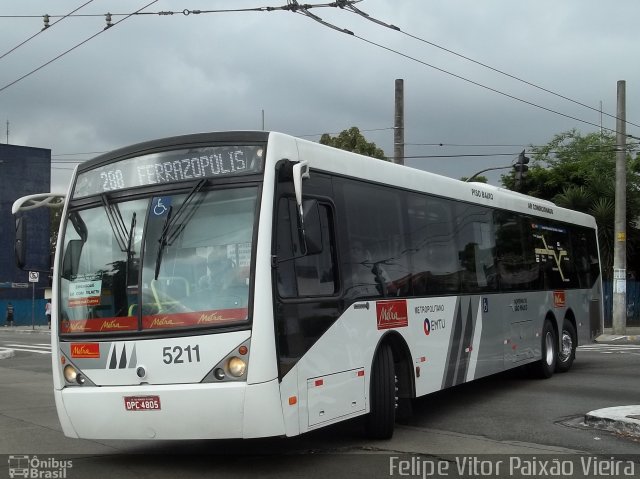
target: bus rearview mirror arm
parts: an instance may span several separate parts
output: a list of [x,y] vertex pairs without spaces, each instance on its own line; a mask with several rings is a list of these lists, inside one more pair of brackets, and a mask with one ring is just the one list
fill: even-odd
[[308,162],[303,160],[293,165],[292,169],[293,177],[294,188],[298,210],[299,217],[302,219],[303,214],[302,201],[302,180],[310,177],[309,173]]

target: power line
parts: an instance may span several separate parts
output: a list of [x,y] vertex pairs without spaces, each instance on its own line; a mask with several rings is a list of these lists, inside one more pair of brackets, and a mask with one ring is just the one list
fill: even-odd
[[58,153],[54,155],[52,155],[52,158],[55,158],[65,156],[73,156],[86,155],[90,155],[106,153],[106,151],[90,151],[92,152],[87,152],[67,153]]
[[[0,60],[19,48],[27,43],[39,35],[46,30],[53,27],[53,26],[67,18],[77,11],[81,9],[87,5],[93,2],[95,0],[90,0],[73,10],[69,13],[61,17],[61,18],[50,25],[47,24],[45,20],[45,26],[39,31],[16,46],[12,48],[5,53],[0,56]],[[49,16],[45,16],[45,19],[50,18]]]
[[[185,16],[206,14],[225,13],[265,12],[278,11],[296,11],[300,9],[306,9],[330,7],[338,7],[340,2],[325,3],[319,4],[309,4],[299,5],[296,1],[288,0],[287,5],[275,7],[269,6],[244,8],[226,9],[211,9],[207,10],[197,9],[169,10],[153,12],[143,12],[139,11],[127,13],[88,14],[48,15],[49,18],[68,17],[78,17],[82,18],[101,17],[108,15],[112,17],[127,16],[168,16],[181,15]],[[41,18],[43,15],[0,15],[0,18]],[[350,0],[346,3],[357,3],[363,0]]]
[[399,32],[409,37],[442,50],[446,52],[505,76],[565,100],[597,112],[614,119],[624,121],[626,123],[640,128],[640,125],[625,120],[579,101],[566,96],[541,86],[509,73],[474,59],[430,41],[404,31],[398,27],[373,18],[364,12],[351,5],[348,5],[342,8],[365,18],[377,24]]
[[423,65],[477,86],[514,100],[543,110],[564,117],[586,124],[615,133],[615,130],[603,127],[595,123],[572,116],[518,97],[454,73],[394,49],[375,42],[358,35],[349,30],[340,28],[323,21],[314,15],[310,15],[306,12],[297,12],[333,29],[350,35],[364,42],[398,55]]
[[524,99],[470,79],[454,73],[421,60],[404,53],[354,34],[353,36],[367,43],[396,54],[418,63],[469,83],[482,88],[506,97],[563,117],[615,133],[615,130],[608,128],[601,127],[601,125],[569,115]]
[[[338,135],[343,132],[321,132],[323,133],[319,133],[300,135],[294,135],[301,138],[320,136],[321,136],[325,134],[332,135]],[[361,132],[368,132],[385,131],[392,130],[395,128],[393,127],[386,127],[386,128],[364,129],[357,129]]]
[[[182,14],[183,16],[218,13],[290,11],[304,15],[320,23],[329,28],[352,35],[364,41],[402,56],[463,80],[532,106],[593,126],[600,127],[600,125],[580,119],[511,95],[439,68],[354,34],[350,31],[336,26],[307,11],[314,8],[338,7],[360,16],[379,25],[399,32],[406,36],[439,49],[500,74],[540,90],[612,118],[617,119],[615,115],[610,114],[596,108],[514,75],[438,44],[404,31],[398,27],[374,18],[353,5],[363,0],[338,0],[332,3],[314,4],[300,4],[295,0],[287,0],[287,5],[276,7],[269,6],[234,9],[193,10],[146,12],[138,11],[130,13],[84,14],[74,14],[80,7],[71,13],[64,16],[56,15],[47,15],[51,18],[62,17],[97,17],[108,16],[112,17],[123,16],[127,18],[134,15],[170,16]],[[0,18],[36,18],[41,16],[31,15],[0,15]],[[626,123],[640,128],[640,125],[627,121]],[[615,131],[607,128],[608,131]]]
[[[347,10],[375,23],[399,32],[411,38],[430,45],[508,77],[566,100],[606,115],[613,118],[617,117],[538,85],[437,44],[403,31],[398,27],[376,19],[358,9],[353,5],[362,0],[338,0],[332,3],[316,4],[300,4],[295,0],[287,0],[287,5],[276,7],[260,7],[237,9],[194,10],[147,12],[142,12],[146,7],[134,12],[126,14],[105,14],[109,16],[125,16],[119,22],[134,15],[171,15],[182,14],[186,16],[191,15],[214,13],[249,12],[290,11],[304,15],[325,26],[353,36],[363,41],[429,67],[512,99],[576,121],[600,128],[602,127],[596,124],[523,99],[453,73],[393,49],[377,43],[355,34],[349,30],[338,27],[309,12],[310,8],[337,7]],[[64,18],[69,16],[86,17],[105,16],[101,14],[67,14]],[[27,15],[0,15],[0,18],[25,18],[36,17]],[[50,63],[49,62],[19,79],[16,82],[34,73]],[[59,56],[62,56],[83,44],[83,42]],[[0,89],[0,92],[12,85],[12,83]],[[630,122],[626,122],[634,126],[640,127],[640,125]],[[611,129],[604,128],[608,131],[615,132]],[[149,6],[158,0],[146,5]],[[48,17],[57,17],[55,14]],[[85,41],[94,38],[97,34]],[[50,62],[57,60],[58,56]]]
[[[104,32],[108,29],[104,29],[102,30],[62,53],[52,59],[26,74],[22,76],[10,83],[0,88],[0,93],[24,79],[28,77],[52,63],[56,61],[72,51],[78,48]],[[126,16],[112,25],[110,26],[115,26],[133,16],[133,13],[127,16]],[[159,0],[152,0],[152,1],[138,10],[138,12],[157,2]]]
[[463,154],[441,155],[418,155],[404,156],[403,159],[417,159],[440,158],[453,158],[476,157],[485,157],[504,156],[508,156],[517,157],[519,153],[488,153],[486,154]]
[[520,147],[526,145],[526,143],[518,144],[468,144],[446,143],[403,143],[407,146],[422,146],[455,147]]

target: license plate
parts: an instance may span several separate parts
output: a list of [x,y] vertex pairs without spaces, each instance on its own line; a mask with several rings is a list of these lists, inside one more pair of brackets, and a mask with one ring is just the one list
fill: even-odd
[[159,396],[130,396],[128,397],[124,397],[125,409],[129,411],[140,411],[159,410],[161,409],[160,400]]

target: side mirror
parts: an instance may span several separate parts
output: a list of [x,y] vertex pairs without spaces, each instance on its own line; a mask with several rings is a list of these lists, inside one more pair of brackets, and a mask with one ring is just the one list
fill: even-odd
[[302,240],[305,245],[305,253],[307,255],[320,253],[323,249],[322,236],[322,230],[319,207],[317,200],[305,200],[302,204],[302,219],[304,227],[302,231],[303,236]]
[[77,240],[70,240],[66,247],[63,260],[62,277],[69,280],[77,273],[84,241],[76,239]]
[[17,266],[21,269],[25,266],[26,260],[27,229],[26,218],[24,217],[18,217],[15,221],[15,237],[14,252]]

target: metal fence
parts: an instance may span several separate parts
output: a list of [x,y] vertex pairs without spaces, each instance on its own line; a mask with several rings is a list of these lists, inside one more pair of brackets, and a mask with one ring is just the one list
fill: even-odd
[[[626,301],[627,307],[627,326],[640,326],[640,281],[628,281],[626,282],[627,288]],[[603,282],[604,296],[604,327],[612,327],[613,307],[613,282]]]
[[[31,300],[22,300],[12,300],[11,302],[14,308],[14,326],[32,326],[32,310],[33,312],[33,325],[46,325],[47,323],[45,313],[45,308],[46,300],[42,299],[36,299],[34,304]],[[0,300],[0,327],[4,327],[6,324],[6,315],[8,300]]]

